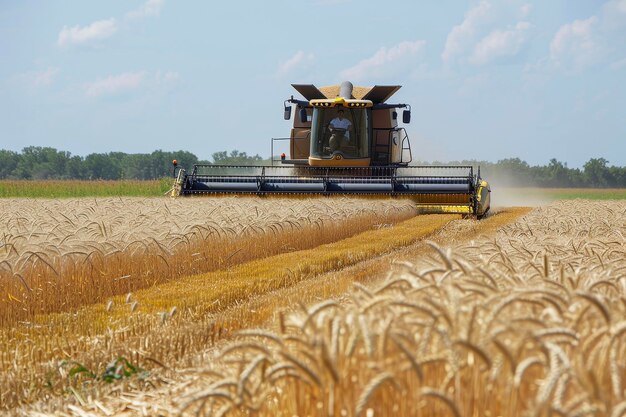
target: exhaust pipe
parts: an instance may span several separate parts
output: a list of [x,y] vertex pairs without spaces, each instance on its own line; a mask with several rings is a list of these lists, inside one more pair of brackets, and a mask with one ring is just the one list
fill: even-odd
[[345,99],[351,99],[352,97],[353,85],[352,83],[348,81],[343,81],[340,87],[339,97],[341,97]]

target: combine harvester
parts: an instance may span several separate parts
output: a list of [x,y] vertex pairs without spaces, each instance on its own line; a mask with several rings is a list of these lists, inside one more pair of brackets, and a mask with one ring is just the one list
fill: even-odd
[[172,195],[227,194],[254,194],[382,195],[411,197],[423,213],[456,213],[481,217],[488,212],[490,205],[490,185],[480,178],[480,167],[475,174],[473,166],[409,166],[412,158],[408,136],[404,128],[398,126],[398,110],[403,109],[402,119],[405,124],[411,122],[410,106],[406,104],[391,104],[386,102],[401,86],[354,87],[349,81],[337,86],[317,88],[313,85],[296,84],[292,86],[305,98],[285,100],[284,119],[291,120],[292,104],[298,109],[289,139],[290,159],[281,154],[280,165],[262,166],[195,165],[190,173],[182,168],[178,169]]

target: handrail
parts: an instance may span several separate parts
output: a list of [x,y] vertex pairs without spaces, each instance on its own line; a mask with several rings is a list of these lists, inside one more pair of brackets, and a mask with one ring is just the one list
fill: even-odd
[[[408,164],[413,161],[412,160],[412,153],[410,143],[410,141],[408,137],[408,134],[404,128],[399,128],[398,131],[402,130],[404,133],[404,137],[402,138],[401,147],[400,163],[404,163]],[[405,150],[408,150],[409,154],[409,160],[405,162],[403,159]],[[405,147],[405,143],[409,145]]]
[[285,141],[293,139],[294,140],[310,140],[310,133],[309,136],[302,138],[304,137],[295,137],[293,138],[289,137],[285,137],[271,138],[271,149],[270,158],[271,166],[275,166],[273,162],[278,162],[281,160],[274,159],[274,141]]
[[284,141],[292,139],[289,137],[279,137],[277,138],[271,138],[271,148],[270,157],[271,165],[273,166],[275,161],[277,161],[274,158],[274,141]]

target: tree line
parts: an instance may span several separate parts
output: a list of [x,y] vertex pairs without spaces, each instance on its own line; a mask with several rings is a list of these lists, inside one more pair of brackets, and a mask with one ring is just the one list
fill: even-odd
[[459,164],[480,165],[481,171],[481,176],[492,183],[504,185],[519,186],[552,187],[565,187],[626,188],[626,167],[609,165],[609,161],[604,158],[591,158],[583,165],[582,169],[576,168],[569,168],[566,163],[561,162],[556,159],[551,159],[547,165],[540,165],[532,166],[518,158],[502,159],[495,163],[486,161],[461,161]]
[[31,146],[25,148],[20,152],[5,150],[0,150],[0,179],[24,179],[28,180],[55,179],[115,180],[128,179],[146,180],[162,178],[173,174],[173,168],[172,161],[176,159],[180,167],[190,168],[195,164],[231,164],[250,165],[267,163],[258,155],[248,155],[244,152],[234,150],[229,153],[225,151],[213,153],[211,161],[201,160],[191,152],[183,151],[169,152],[158,150],[148,154],[129,154],[121,152],[99,153],[93,153],[84,157],[75,155],[49,147],[39,147]]
[[[104,180],[136,179],[145,180],[171,176],[173,171],[172,160],[176,159],[181,167],[190,168],[195,164],[267,165],[270,161],[258,155],[252,155],[234,150],[230,152],[224,151],[213,153],[211,160],[201,160],[191,152],[183,151],[168,152],[160,150],[147,154],[129,154],[121,152],[93,153],[83,157],[49,147],[41,147],[29,146],[18,152],[0,149],[0,179],[81,179]],[[445,164],[480,165],[482,176],[491,182],[503,185],[549,187],[626,187],[626,167],[609,165],[609,161],[603,158],[590,158],[582,168],[569,168],[566,163],[553,159],[546,165],[532,166],[517,157],[494,162],[470,160],[449,162]]]

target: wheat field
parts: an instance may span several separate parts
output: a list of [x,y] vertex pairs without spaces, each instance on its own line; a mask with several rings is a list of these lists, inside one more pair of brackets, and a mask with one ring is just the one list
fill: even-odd
[[[339,278],[332,270],[318,279],[309,278],[259,298],[253,298],[221,312],[219,323],[213,318],[205,340],[185,340],[188,360],[150,358],[161,363],[147,372],[107,385],[86,372],[68,375],[78,368],[58,367],[58,371],[70,382],[69,391],[11,409],[16,415],[275,416],[581,416],[618,417],[626,415],[626,340],[626,202],[558,201],[498,224],[505,210],[482,221],[423,215],[389,228],[390,236],[404,236],[401,225],[411,225],[410,230],[424,230],[422,237],[361,269],[347,268],[342,275],[373,273],[392,260],[388,273],[357,283],[348,292],[337,290],[324,297],[314,296],[330,277]],[[173,310],[161,325],[161,333],[183,335],[194,321],[205,323],[197,314]],[[351,240],[371,242],[384,237],[382,228]],[[142,315],[139,309],[134,321],[149,319],[158,330],[159,316]],[[304,264],[321,249],[314,248],[298,261]],[[182,348],[171,340],[162,351]],[[215,339],[216,327],[229,330]],[[119,373],[131,368],[117,361]],[[132,310],[133,295],[125,308]],[[100,313],[115,316],[102,307]],[[128,358],[132,364],[142,355]]]
[[536,209],[517,221],[500,228],[494,236],[481,237],[449,247],[430,242],[430,254],[413,260],[398,260],[390,277],[367,285],[358,285],[346,295],[285,311],[270,326],[241,330],[234,340],[212,354],[205,367],[188,370],[182,381],[153,391],[135,390],[118,397],[108,397],[107,402],[76,407],[74,416],[84,412],[106,415],[102,409],[122,415],[144,415],[308,416],[596,416],[619,417],[625,415],[626,311],[626,202],[590,202],[579,200],[576,204],[560,202]]

